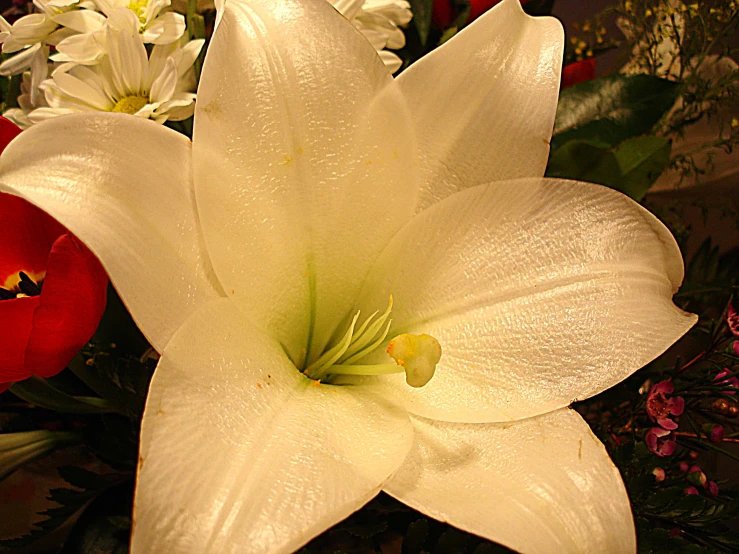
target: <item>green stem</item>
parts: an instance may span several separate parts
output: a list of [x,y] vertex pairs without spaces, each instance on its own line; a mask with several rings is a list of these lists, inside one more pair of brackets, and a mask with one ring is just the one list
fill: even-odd
[[108,413],[118,411],[106,400],[98,397],[78,396],[69,395],[54,387],[44,380],[36,377],[32,377],[23,381],[14,384],[10,387],[10,391],[21,399],[31,404],[58,412],[83,414],[88,413]]

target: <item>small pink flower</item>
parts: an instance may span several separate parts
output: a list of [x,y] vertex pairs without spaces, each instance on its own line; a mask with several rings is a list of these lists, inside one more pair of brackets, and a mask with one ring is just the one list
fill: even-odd
[[739,314],[735,311],[731,302],[727,306],[727,313],[726,320],[730,330],[734,336],[739,337]]
[[687,472],[689,468],[689,464],[686,462],[681,462],[679,466],[680,470],[683,472]]
[[[739,389],[739,378],[730,371],[728,369],[724,369],[718,373],[714,379],[714,382],[719,386],[728,386],[733,387]],[[737,391],[723,391],[723,394],[730,395],[735,395]],[[739,342],[739,341],[734,341],[734,348],[736,351],[736,346]]]
[[666,474],[665,470],[659,467],[654,468],[654,469],[652,473],[655,477],[656,482],[662,482],[666,479]]
[[710,495],[714,497],[718,496],[719,488],[717,484],[715,482],[711,481],[712,482],[708,482],[707,487]]
[[661,427],[653,427],[646,433],[645,441],[650,451],[656,455],[663,457],[673,454],[676,448],[676,443],[672,432]]
[[647,413],[651,420],[656,422],[665,429],[670,430],[677,429],[678,425],[669,416],[678,416],[682,414],[684,410],[684,399],[679,396],[671,397],[674,387],[671,381],[666,380],[654,385],[647,396],[646,407]]
[[709,437],[711,442],[718,443],[722,441],[724,437],[724,427],[721,425],[714,425],[710,432]]
[[690,486],[685,489],[685,494],[688,495],[698,495],[700,494],[697,488],[693,486]]

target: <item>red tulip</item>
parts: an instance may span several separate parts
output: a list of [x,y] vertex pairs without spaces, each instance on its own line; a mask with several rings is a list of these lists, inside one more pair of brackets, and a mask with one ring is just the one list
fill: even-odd
[[[7,194],[0,193],[0,318],[3,326],[0,335],[0,390],[4,390],[11,384],[31,376],[50,377],[62,370],[93,335],[105,308],[108,278],[104,270],[93,254],[75,237],[48,215],[24,200]],[[0,152],[21,131],[9,121],[0,117]]]
[[[453,21],[454,10],[452,4],[452,0],[434,0],[432,15],[433,22],[442,29],[447,28]],[[500,2],[502,0],[470,0],[470,12],[466,22],[469,23],[481,15]],[[521,5],[525,4],[528,0],[521,0]]]
[[580,83],[595,79],[596,65],[595,57],[587,59],[571,63],[565,66],[562,71],[561,88],[564,89]]

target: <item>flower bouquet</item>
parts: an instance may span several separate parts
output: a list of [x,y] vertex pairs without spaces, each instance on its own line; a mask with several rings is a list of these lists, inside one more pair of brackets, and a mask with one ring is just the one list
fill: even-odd
[[[739,5],[625,1],[564,33],[552,1],[250,0],[189,1],[37,0],[13,3],[1,19],[0,221],[5,232],[0,243],[0,496],[0,549],[16,552],[117,552],[150,553],[383,552],[734,552],[739,540],[732,528],[739,497],[717,464],[734,458],[739,321],[731,300],[739,268],[736,252],[706,240],[697,248],[681,191],[724,186],[735,173],[737,68],[732,59]],[[596,79],[596,61],[620,53],[626,58]]]

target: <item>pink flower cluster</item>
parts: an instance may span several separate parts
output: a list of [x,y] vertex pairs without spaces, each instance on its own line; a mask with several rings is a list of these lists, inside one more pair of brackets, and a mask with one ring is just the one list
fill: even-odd
[[[729,302],[727,306],[727,310],[726,321],[731,332],[737,339],[739,339],[739,314],[735,310],[731,302]],[[732,349],[736,355],[739,355],[739,340],[733,340]]]
[[670,416],[678,416],[683,413],[685,404],[684,399],[679,396],[672,396],[674,387],[671,381],[665,380],[653,386],[648,395],[646,405],[647,414],[652,421],[656,422],[660,426],[651,428],[647,433],[645,440],[650,451],[661,457],[672,455],[676,447],[673,431],[678,428],[678,423]]
[[685,495],[696,495],[700,494],[698,487],[701,487],[707,491],[711,496],[716,497],[719,491],[719,488],[716,482],[708,480],[705,474],[698,465],[694,465],[690,466],[687,462],[683,462],[679,465],[681,470],[688,473],[688,481],[693,484],[689,486],[685,489]]

